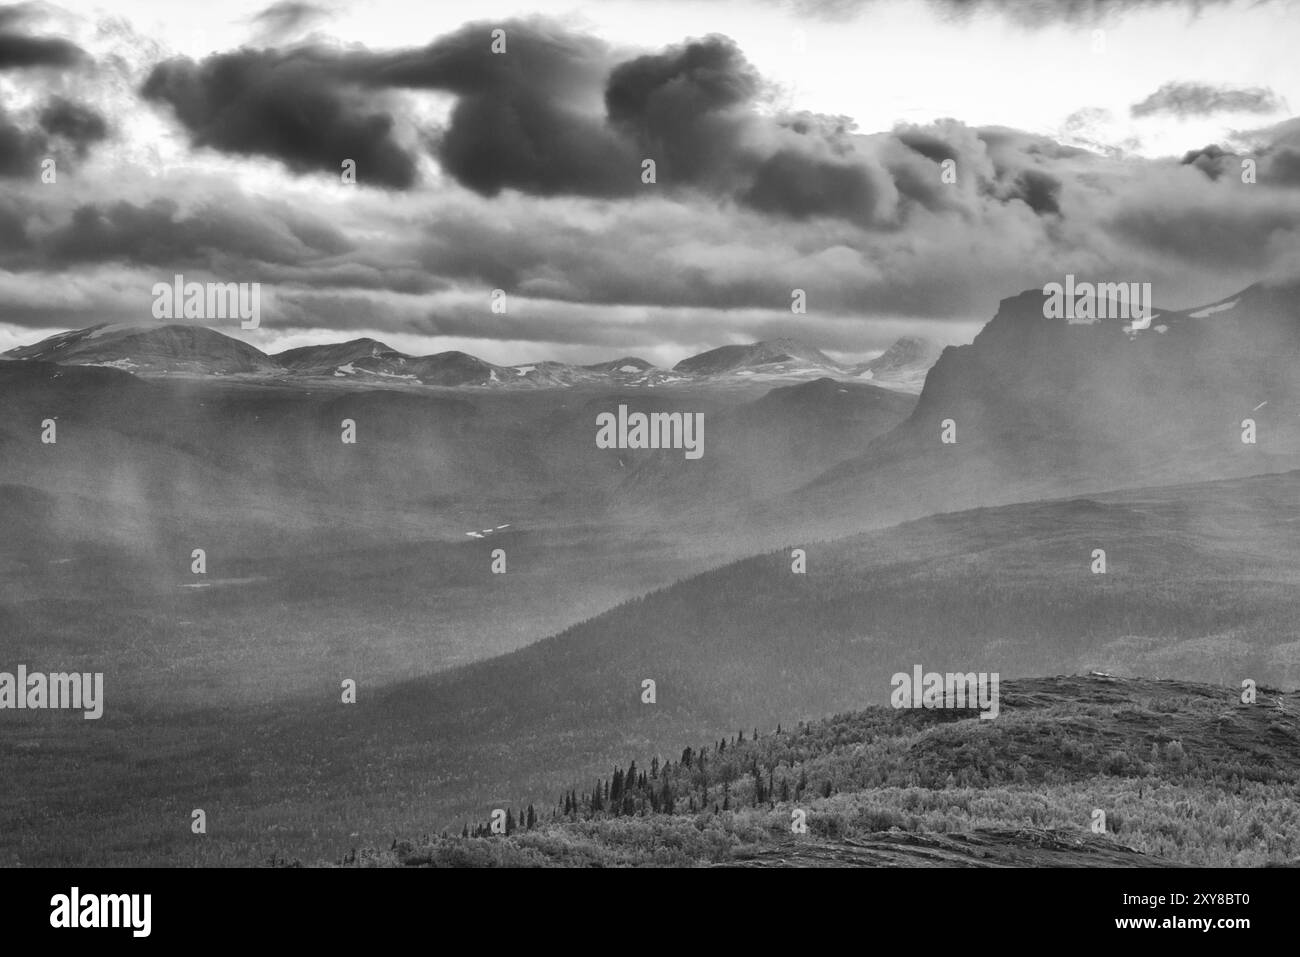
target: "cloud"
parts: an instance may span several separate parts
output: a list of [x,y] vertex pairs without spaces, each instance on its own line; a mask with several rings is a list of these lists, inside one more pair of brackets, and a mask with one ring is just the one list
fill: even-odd
[[[553,22],[528,20],[470,24],[423,46],[387,51],[314,43],[159,62],[152,52],[134,63],[130,85],[177,120],[170,132],[135,145],[161,153],[157,163],[120,158],[135,120],[154,133],[160,116],[125,117],[122,104],[76,86],[0,117],[0,163],[23,178],[0,183],[0,296],[9,322],[88,324],[110,314],[137,315],[150,284],[175,272],[264,283],[276,299],[274,333],[381,331],[483,342],[504,349],[527,343],[607,347],[616,353],[639,342],[687,348],[790,332],[790,291],[806,289],[811,307],[798,332],[846,353],[879,347],[881,322],[932,320],[956,325],[988,318],[1000,298],[1071,272],[1148,280],[1193,302],[1243,287],[1282,260],[1300,222],[1300,174],[1300,121],[1251,132],[1184,162],[1098,154],[1046,136],[948,119],[865,134],[844,117],[779,111],[779,98],[732,40],[717,35],[690,39],[648,53],[622,50]],[[42,148],[78,149],[106,134],[110,116],[114,140],[64,190],[33,189]],[[358,160],[360,180],[392,189],[345,190],[336,179],[344,157]],[[1259,159],[1260,184],[1247,188],[1239,181],[1239,154]],[[1080,137],[1105,125],[1104,113],[1080,111],[1073,131]],[[487,312],[487,294],[499,287],[511,296],[507,317]],[[78,291],[45,306],[41,289],[74,282]],[[491,28],[506,29],[508,53],[491,53]],[[640,183],[643,158],[657,160],[658,183]],[[941,175],[948,158],[955,162],[953,182]],[[445,176],[420,176],[437,162]]]
[[1190,82],[1171,82],[1165,84],[1142,101],[1129,107],[1132,117],[1144,117],[1158,115],[1171,115],[1183,118],[1229,112],[1266,114],[1285,110],[1285,105],[1272,90],[1264,87],[1234,88]]
[[39,164],[45,153],[46,139],[41,133],[23,129],[13,121],[0,109],[0,176],[11,177],[31,177],[34,182],[39,176]]
[[299,34],[328,16],[329,10],[322,6],[297,0],[280,0],[251,17],[251,22],[256,26],[258,43],[269,44],[278,43]]
[[349,251],[350,243],[335,229],[303,213],[280,207],[266,208],[232,198],[223,203],[203,203],[187,213],[172,199],[159,198],[142,205],[123,200],[107,204],[87,203],[75,207],[67,222],[42,237],[41,246],[46,263],[119,262],[170,269],[204,267],[233,275],[246,275],[268,263],[301,263]]
[[94,110],[84,105],[56,96],[45,105],[39,115],[40,126],[48,133],[63,139],[72,145],[77,155],[84,156],[90,145],[103,140],[108,137],[108,126],[103,117]]
[[[495,196],[508,189],[543,197],[575,196],[628,198],[653,192],[698,195],[790,219],[841,218],[871,228],[897,228],[908,207],[899,198],[935,208],[949,204],[949,197],[934,188],[938,174],[890,153],[891,143],[856,134],[845,117],[774,113],[768,85],[731,39],[716,34],[675,44],[657,53],[622,58],[602,42],[541,19],[505,22],[506,53],[492,53],[492,25],[475,22],[422,47],[385,53],[308,46],[285,51],[237,51],[196,62],[182,59],[159,64],[143,87],[146,98],[170,104],[197,146],[275,157],[297,172],[336,171],[342,157],[357,158],[360,178],[403,190],[416,186],[418,141],[424,141],[445,172],[461,185],[483,196]],[[397,91],[438,91],[456,98],[445,125],[400,138],[390,119]],[[1003,201],[1024,200],[1038,213],[1056,214],[1060,185],[1046,173],[1015,168],[987,192]],[[655,184],[641,183],[642,162],[655,161]],[[914,132],[910,150],[923,156],[928,146]]]
[[[944,14],[957,18],[985,15],[999,15],[1028,28],[1040,28],[1061,22],[1098,22],[1111,15],[1161,8],[1186,10],[1194,15],[1206,8],[1228,4],[1233,0],[929,0],[929,5]],[[881,0],[767,0],[800,15],[831,21],[843,21],[855,19],[879,4]]]
[[55,9],[41,3],[29,2],[0,6],[0,71],[45,67],[64,68],[79,66],[91,62],[88,54],[76,44],[64,38],[29,35],[24,29],[31,23],[42,19]]
[[308,53],[247,50],[216,55],[197,63],[187,58],[171,59],[153,68],[141,91],[145,99],[166,103],[189,132],[195,146],[210,147],[229,153],[275,157],[296,173],[326,172],[339,177],[344,159],[356,161],[359,181],[401,189],[409,188],[416,180],[416,163],[411,154],[394,140],[394,119],[387,109],[369,105],[358,95],[330,80],[319,59]]
[[1186,153],[1180,162],[1203,173],[1211,180],[1218,180],[1226,174],[1232,179],[1238,179],[1242,173],[1244,160],[1254,160],[1256,182],[1261,185],[1288,187],[1300,187],[1300,118],[1293,118],[1270,127],[1235,134],[1234,138],[1241,141],[1240,149],[1230,149],[1218,144],[1212,144]]
[[99,114],[83,105],[56,96],[49,99],[36,116],[36,126],[24,125],[0,107],[0,177],[29,178],[36,182],[41,173],[40,165],[45,158],[64,159],[68,154],[66,147],[70,147],[72,155],[83,158],[91,145],[107,137],[107,126]]

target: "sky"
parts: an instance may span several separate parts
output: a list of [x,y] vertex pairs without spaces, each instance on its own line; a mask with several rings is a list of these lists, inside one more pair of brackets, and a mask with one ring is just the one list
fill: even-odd
[[[1250,284],[1300,277],[1300,5],[1292,0],[654,0],[585,3],[232,2],[206,4],[127,0],[112,4],[0,4],[0,350],[99,322],[151,322],[152,286],[173,279],[262,283],[262,325],[212,324],[267,351],[370,335],[412,355],[459,349],[494,362],[583,361],[635,354],[665,365],[712,346],[792,335],[842,358],[870,356],[905,333],[968,342],[1004,298],[1062,277],[1149,282],[1161,309],[1219,300]],[[794,289],[806,292],[807,312],[791,312]],[[344,160],[356,162],[356,183],[342,182]],[[505,290],[505,312],[490,309],[494,289]],[[644,160],[655,161],[655,182],[643,182]]]

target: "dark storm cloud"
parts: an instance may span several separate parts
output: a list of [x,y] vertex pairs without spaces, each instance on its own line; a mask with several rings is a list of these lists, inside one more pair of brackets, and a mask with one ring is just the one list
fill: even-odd
[[1212,180],[1217,180],[1226,175],[1231,179],[1241,175],[1244,160],[1251,159],[1256,162],[1256,183],[1285,187],[1300,187],[1300,119],[1291,119],[1268,129],[1245,135],[1247,139],[1255,139],[1255,148],[1249,152],[1230,151],[1217,144],[1210,144],[1200,149],[1187,152],[1180,162],[1199,170]]
[[1140,102],[1130,107],[1130,115],[1140,117],[1165,114],[1179,117],[1206,116],[1221,112],[1270,113],[1283,109],[1284,105],[1271,89],[1259,87],[1245,88],[1233,88],[1188,82],[1169,82]]
[[1236,155],[1215,144],[1210,144],[1200,149],[1189,151],[1185,154],[1181,161],[1183,165],[1189,165],[1199,170],[1212,180],[1217,180],[1226,170],[1228,165],[1237,159]]
[[416,181],[415,159],[393,139],[394,119],[387,109],[366,104],[362,97],[333,81],[322,59],[307,52],[244,50],[216,55],[197,63],[185,58],[172,59],[156,66],[141,89],[144,98],[168,104],[189,132],[194,145],[242,155],[262,155],[276,158],[297,173],[323,172],[339,176],[345,159],[356,161],[358,180],[405,190]]
[[65,68],[79,65],[89,60],[87,54],[76,44],[60,38],[36,37],[13,33],[0,32],[0,71],[34,67],[56,67]]
[[1257,268],[1264,258],[1261,254],[1273,238],[1290,235],[1293,247],[1300,225],[1294,206],[1258,207],[1232,202],[1225,202],[1214,206],[1184,207],[1150,205],[1121,212],[1111,224],[1117,236],[1176,258],[1186,268],[1197,266],[1217,267],[1236,266]]
[[[466,187],[488,197],[508,188],[535,195],[627,196],[642,191],[642,159],[654,159],[660,189],[693,189],[788,216],[835,215],[867,223],[876,216],[880,197],[892,192],[885,175],[866,156],[855,156],[848,140],[807,119],[784,123],[761,116],[756,108],[763,81],[731,40],[715,35],[619,63],[602,42],[538,20],[506,22],[506,54],[491,53],[492,24],[471,24],[420,49],[384,54],[304,48],[287,51],[243,51],[211,57],[199,63],[179,58],[157,66],[143,87],[144,97],[170,105],[197,145],[278,158],[295,171],[336,170],[342,157],[354,157],[368,178],[402,189],[415,183],[415,157],[394,138],[390,114],[367,107],[366,94],[384,96],[395,90],[438,90],[457,97],[446,128],[427,134],[445,171]],[[838,203],[826,181],[843,190]]]
[[73,145],[78,155],[84,155],[91,144],[104,140],[108,134],[108,125],[101,115],[87,106],[59,97],[53,97],[43,108],[39,115],[40,126],[49,134],[63,138]]
[[639,161],[629,145],[607,126],[598,97],[612,60],[606,45],[594,38],[575,34],[541,20],[504,23],[506,53],[491,53],[492,24],[470,24],[420,50],[350,63],[350,76],[372,86],[446,91],[458,96],[448,126],[435,136],[435,152],[444,169],[465,186],[487,196],[509,187],[537,195],[581,194],[605,197],[630,193],[639,186]]
[[[39,177],[41,163],[45,158],[64,159],[69,155],[84,157],[91,145],[107,137],[107,124],[97,112],[81,104],[57,96],[51,98],[40,110],[33,126],[28,119],[26,126],[0,108],[0,177]],[[65,148],[71,146],[71,155]]]
[[0,176],[9,177],[30,177],[34,180],[39,179],[41,159],[46,155],[46,138],[38,131],[25,130],[10,119],[4,112],[0,109]]
[[609,121],[655,158],[659,173],[669,182],[698,182],[714,176],[733,174],[737,165],[744,165],[743,151],[737,146],[747,117],[746,109],[760,93],[761,78],[730,39],[719,36],[710,36],[620,64],[611,72],[604,96]]
[[352,247],[338,231],[305,215],[285,208],[269,209],[212,203],[183,215],[176,201],[158,199],[141,206],[124,200],[108,204],[83,204],[72,211],[69,221],[43,239],[42,250],[46,263],[117,262],[149,266],[218,266],[235,264],[237,268],[250,263],[292,264],[346,252]]
[[861,210],[869,217],[878,204],[883,184],[865,166],[848,162],[815,159],[795,150],[781,150],[766,159],[758,169],[752,186],[741,196],[746,204],[761,211],[799,218],[840,215],[847,210]]
[[64,38],[33,35],[27,30],[32,21],[39,20],[49,9],[42,4],[32,2],[0,6],[0,71],[39,67],[69,68],[89,62],[90,58],[79,46]]
[[577,192],[603,196],[629,192],[638,182],[634,158],[605,125],[599,109],[598,92],[608,66],[600,41],[555,30],[538,21],[506,23],[507,55],[491,54],[491,26],[471,24],[425,47],[388,54],[304,48],[287,51],[243,51],[213,56],[198,63],[182,58],[159,65],[144,84],[144,97],[169,104],[196,144],[235,153],[266,155],[280,160],[293,170],[338,172],[343,157],[357,160],[359,180],[405,190],[416,183],[415,147],[397,142],[388,90],[444,90],[458,97],[447,129],[431,133],[436,154],[450,174],[471,189],[489,196],[508,186],[543,195]]
[[1006,198],[1020,199],[1039,215],[1050,213],[1060,214],[1059,198],[1062,186],[1062,181],[1044,170],[1031,168],[1021,171],[1013,180],[1011,188],[1004,194]]

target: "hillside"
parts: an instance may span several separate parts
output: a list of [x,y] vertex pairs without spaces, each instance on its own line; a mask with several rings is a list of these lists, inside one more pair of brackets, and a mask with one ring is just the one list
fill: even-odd
[[947,347],[930,371],[911,415],[895,429],[799,489],[771,503],[755,520],[775,525],[796,517],[813,534],[830,537],[855,526],[862,528],[938,512],[1132,487],[1189,482],[1282,471],[1300,466],[1300,285],[1252,286],[1224,303],[1181,312],[1157,309],[1149,329],[1133,331],[1121,319],[1080,322],[1044,318],[1041,289],[1007,298],[970,345]]
[[[1300,814],[1293,799],[1300,782],[1300,694],[1258,688],[1254,703],[1242,703],[1238,689],[1171,681],[1094,675],[1016,680],[1003,684],[999,718],[986,722],[970,711],[866,709],[771,733],[747,732],[670,752],[638,755],[598,781],[584,781],[544,802],[503,805],[506,833],[493,834],[486,821],[434,839],[395,841],[388,850],[351,850],[342,861],[375,865],[673,866],[707,864],[753,866],[1066,866],[1107,867],[1300,865]],[[804,813],[807,833],[792,833],[796,809]]]
[[863,454],[871,442],[904,421],[916,402],[912,396],[872,384],[823,378],[774,388],[761,397],[706,417],[706,455],[698,462],[683,463],[678,455],[625,456],[626,474],[616,493],[620,500],[651,502],[678,501],[690,509],[717,502],[735,503],[790,492],[844,460]]
[[938,359],[942,351],[942,346],[925,338],[914,336],[906,336],[896,340],[882,355],[852,368],[854,374],[878,384],[917,393],[921,391],[928,373]]
[[729,345],[720,347],[683,359],[672,368],[675,373],[697,375],[717,375],[727,373],[753,373],[760,370],[772,372],[802,372],[823,374],[840,371],[840,366],[819,350],[807,344],[791,338],[781,338],[744,345]]
[[277,371],[279,367],[275,361],[253,346],[201,325],[176,324],[122,325],[103,324],[50,337],[33,345],[10,350],[7,354],[10,358],[39,360],[64,364],[112,366],[129,372],[222,375],[242,373],[267,373]]

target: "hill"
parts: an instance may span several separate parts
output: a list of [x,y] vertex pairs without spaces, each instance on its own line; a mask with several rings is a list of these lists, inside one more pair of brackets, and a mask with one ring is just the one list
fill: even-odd
[[781,338],[745,345],[731,345],[719,347],[681,360],[673,368],[674,372],[693,375],[750,374],[760,371],[775,373],[823,374],[842,371],[840,366],[826,355],[810,345],[791,338]]
[[[395,865],[671,866],[707,864],[749,866],[1055,866],[1111,867],[1300,865],[1300,822],[1291,799],[1300,781],[1300,694],[1259,689],[1253,703],[1242,703],[1239,688],[1095,675],[1007,681],[998,718],[987,722],[971,711],[870,708],[770,733],[746,732],[667,753],[637,755],[606,778],[581,782],[535,807],[526,801],[504,809],[508,833],[493,833],[487,820],[435,839],[397,841],[387,850],[350,851],[345,861]],[[807,832],[796,832],[800,812]]]
[[942,346],[932,341],[918,336],[904,336],[895,341],[884,353],[872,360],[853,367],[851,371],[860,377],[868,379],[875,383],[918,393],[922,390],[926,376],[942,352]]
[[267,373],[279,370],[277,363],[255,347],[204,326],[191,324],[141,325],[101,324],[84,329],[55,335],[33,345],[10,350],[7,354],[10,358],[38,360],[63,364],[111,366],[131,372],[224,375],[240,373]]
[[[684,462],[679,455],[625,456],[626,474],[616,493],[620,501],[681,502],[684,509],[698,509],[712,503],[734,504],[791,492],[837,464],[863,454],[872,442],[905,420],[916,400],[904,392],[881,388],[873,384],[824,378],[773,388],[757,399],[706,416],[706,453],[699,462]],[[634,400],[630,408],[647,405]]]

